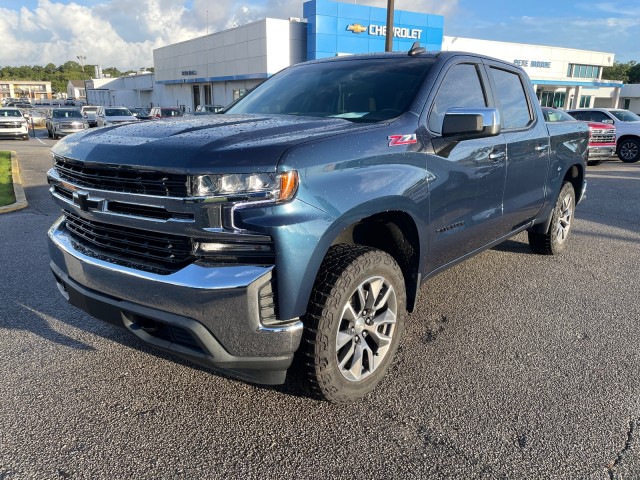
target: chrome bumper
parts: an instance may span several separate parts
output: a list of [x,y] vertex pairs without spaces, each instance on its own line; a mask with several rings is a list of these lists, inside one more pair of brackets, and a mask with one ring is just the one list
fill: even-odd
[[610,147],[589,147],[588,152],[588,160],[605,159],[615,156],[616,146],[612,146]]
[[232,266],[202,266],[194,263],[171,275],[161,275],[109,263],[82,250],[64,228],[64,221],[61,217],[50,229],[48,235],[52,269],[60,290],[69,302],[100,319],[126,328],[146,342],[207,366],[225,369],[232,375],[251,381],[262,383],[281,383],[299,344],[302,332],[302,323],[297,319],[273,322],[266,326],[261,323],[259,298],[261,289],[272,280],[273,266],[236,265]]

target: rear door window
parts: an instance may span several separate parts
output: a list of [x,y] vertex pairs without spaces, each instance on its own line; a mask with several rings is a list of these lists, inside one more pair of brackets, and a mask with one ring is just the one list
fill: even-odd
[[494,81],[496,98],[501,106],[502,129],[518,129],[527,127],[533,119],[531,111],[520,75],[509,71],[491,67],[490,70]]

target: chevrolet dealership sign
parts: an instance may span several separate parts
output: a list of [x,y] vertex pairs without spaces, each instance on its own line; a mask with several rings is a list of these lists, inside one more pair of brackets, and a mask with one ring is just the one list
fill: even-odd
[[[346,30],[358,34],[368,31],[369,35],[376,36],[386,36],[386,26],[382,25],[376,25],[372,24],[368,26],[364,26],[360,24],[351,24],[347,26]],[[397,27],[393,27],[393,36],[397,38],[412,39],[421,39],[422,29],[413,29]]]

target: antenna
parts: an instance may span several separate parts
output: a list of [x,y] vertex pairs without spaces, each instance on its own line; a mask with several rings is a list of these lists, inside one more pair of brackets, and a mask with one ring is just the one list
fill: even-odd
[[415,56],[419,54],[424,53],[426,52],[426,48],[420,46],[420,44],[418,41],[414,42],[411,48],[408,53],[409,56]]

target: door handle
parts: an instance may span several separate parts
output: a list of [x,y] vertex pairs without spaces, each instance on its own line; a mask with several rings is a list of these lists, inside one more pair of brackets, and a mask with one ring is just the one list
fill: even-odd
[[546,150],[548,147],[548,145],[546,144],[544,145],[539,145],[535,147],[535,150],[539,152],[542,151]]
[[490,159],[497,163],[506,157],[506,152],[492,152],[489,156]]

